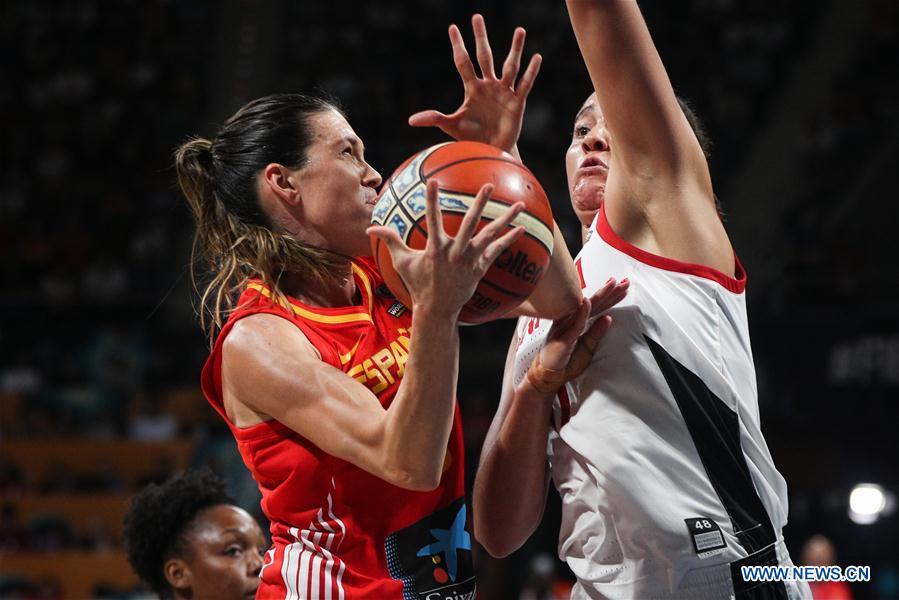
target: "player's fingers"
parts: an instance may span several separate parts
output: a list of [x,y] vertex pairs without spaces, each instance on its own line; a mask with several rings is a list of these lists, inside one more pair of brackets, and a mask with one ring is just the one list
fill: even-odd
[[445,244],[446,238],[442,221],[442,216],[438,200],[438,183],[436,179],[430,179],[427,181],[426,196],[426,220],[428,231],[427,248],[441,247]]
[[565,370],[565,379],[570,380],[580,375],[590,364],[601,339],[612,325],[612,319],[608,316],[603,316],[595,323],[580,338],[575,346]]
[[586,324],[590,311],[590,304],[587,299],[583,299],[576,312],[564,318],[560,322],[554,322],[547,339],[556,339],[568,345],[572,344],[577,341]]
[[534,84],[534,82],[539,72],[542,61],[542,56],[539,54],[535,54],[531,59],[517,86],[516,91],[522,98],[526,98],[530,92]]
[[485,184],[479,191],[462,221],[454,242],[460,250],[466,248],[474,233],[480,220],[481,215],[486,204],[493,190],[493,184]]
[[383,226],[371,226],[366,229],[366,233],[371,236],[373,235],[379,238],[387,247],[394,261],[412,251],[403,241],[397,231],[391,227]]
[[613,319],[610,315],[605,315],[596,320],[581,337],[584,342],[584,344],[591,353],[594,351],[602,337],[608,332],[612,325]]
[[475,14],[472,18],[472,24],[476,46],[476,55],[481,71],[482,77],[486,79],[496,79],[494,68],[492,51],[490,47],[485,24],[483,17],[479,14]]
[[485,250],[481,256],[479,267],[482,273],[486,272],[501,253],[518,240],[524,234],[525,228],[520,226],[513,229],[491,243]]
[[617,283],[614,277],[610,277],[603,285],[590,296],[591,308],[591,316],[595,315],[602,311],[606,300],[608,296],[615,288]]
[[413,127],[437,127],[442,129],[447,123],[449,119],[447,115],[436,110],[426,110],[415,113],[408,118],[408,124]]
[[478,251],[489,243],[500,234],[502,230],[509,226],[523,209],[525,204],[518,202],[511,206],[498,217],[480,231],[471,241],[471,246]]
[[454,24],[449,27],[449,35],[452,47],[454,64],[464,83],[476,79],[477,77],[472,63],[459,28]]
[[509,53],[504,62],[502,72],[502,83],[510,88],[514,86],[515,82],[520,66],[520,62],[526,34],[524,28],[518,27],[513,34],[512,42]]
[[630,281],[626,278],[617,284],[614,279],[610,279],[606,284],[591,297],[591,301],[592,307],[591,312],[591,316],[597,315],[620,303],[627,295]]

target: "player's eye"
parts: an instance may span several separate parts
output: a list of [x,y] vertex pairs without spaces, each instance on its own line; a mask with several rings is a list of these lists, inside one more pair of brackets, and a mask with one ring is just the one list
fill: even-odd
[[578,137],[585,137],[588,133],[589,135],[590,128],[586,126],[577,126],[575,129],[575,136]]
[[347,147],[341,152],[344,154],[352,156],[354,155],[353,150],[351,146]]
[[240,556],[243,552],[243,548],[240,546],[234,545],[228,547],[225,552],[227,555],[235,557]]

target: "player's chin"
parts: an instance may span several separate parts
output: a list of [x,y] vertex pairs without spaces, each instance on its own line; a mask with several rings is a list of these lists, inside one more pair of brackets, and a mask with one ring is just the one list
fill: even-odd
[[585,213],[598,211],[604,202],[605,182],[600,183],[586,179],[582,179],[575,186],[571,194],[571,199],[572,205],[575,211]]

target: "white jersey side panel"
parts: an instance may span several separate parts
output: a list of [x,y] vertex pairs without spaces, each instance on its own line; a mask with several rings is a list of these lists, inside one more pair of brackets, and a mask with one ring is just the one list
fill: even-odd
[[[566,385],[556,402],[548,449],[553,479],[563,501],[559,551],[579,579],[577,590],[588,596],[633,597],[673,594],[704,569],[728,564],[768,547],[783,560],[790,561],[780,538],[787,514],[786,483],[775,467],[760,429],[755,372],[749,340],[743,280],[729,278],[705,268],[654,257],[616,238],[601,211],[577,260],[586,297],[604,285],[610,277],[631,280],[627,299],[609,311],[614,321],[584,375]],[[522,379],[552,324],[548,320],[520,319],[514,373],[516,383]]]

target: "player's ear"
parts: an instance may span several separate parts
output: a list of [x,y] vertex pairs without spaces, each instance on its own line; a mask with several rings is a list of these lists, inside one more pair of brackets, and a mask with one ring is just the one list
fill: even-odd
[[261,183],[264,188],[269,190],[281,201],[293,206],[299,204],[301,200],[301,195],[298,181],[297,172],[277,163],[270,163],[263,170],[261,176]]
[[163,569],[164,576],[171,587],[177,590],[186,590],[192,588],[192,574],[190,568],[184,560],[179,558],[171,558],[164,564]]

